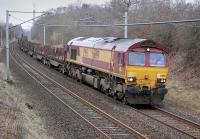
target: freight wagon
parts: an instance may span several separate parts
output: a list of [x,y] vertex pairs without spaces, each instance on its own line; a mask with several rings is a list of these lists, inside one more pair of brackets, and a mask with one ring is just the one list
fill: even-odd
[[[163,101],[164,97],[167,92],[165,85],[168,73],[167,51],[163,44],[158,43],[151,40],[143,39],[128,39],[111,37],[99,38],[90,37],[90,38],[83,37],[79,37],[71,40],[63,48],[59,48],[48,46],[40,46],[38,50],[35,47],[34,55],[40,55],[43,63],[54,67],[58,69],[63,73],[73,78],[86,83],[114,98],[120,100],[124,103],[135,104],[159,104]],[[33,44],[29,44],[32,42],[25,42],[23,43],[19,43],[22,48],[30,49]]]

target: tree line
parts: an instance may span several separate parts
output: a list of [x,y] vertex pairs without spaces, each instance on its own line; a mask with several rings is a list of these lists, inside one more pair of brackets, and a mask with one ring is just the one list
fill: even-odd
[[[46,27],[46,44],[62,44],[75,37],[81,36],[90,37],[102,37],[109,36],[120,37],[124,37],[124,26],[118,27],[115,26],[111,27],[82,27],[78,25],[100,25],[124,23],[124,14],[126,7],[123,0],[112,0],[104,5],[90,5],[82,3],[81,5],[70,5],[67,7],[59,7],[56,9],[51,10],[52,14],[44,16],[37,20],[35,25],[32,28],[32,39],[38,40],[39,42],[43,42],[43,26],[39,24],[58,24],[70,25],[65,27]],[[165,44],[168,48],[170,53],[171,61],[170,59],[171,70],[175,73],[180,70],[183,66],[200,65],[199,61],[200,45],[200,23],[196,23],[174,24],[156,25],[136,26],[128,27],[128,38],[146,38],[161,42]],[[139,2],[135,4],[131,5],[128,11],[128,23],[132,23],[162,21],[176,20],[191,19],[195,19],[200,18],[200,2],[197,0],[189,3],[185,0],[139,0]],[[177,58],[173,59],[174,55]]]

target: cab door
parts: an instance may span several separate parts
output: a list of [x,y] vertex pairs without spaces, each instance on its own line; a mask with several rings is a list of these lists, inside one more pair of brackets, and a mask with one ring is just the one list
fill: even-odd
[[123,75],[124,73],[124,53],[119,52],[115,52],[114,59],[114,72],[118,74]]
[[124,53],[118,53],[118,64],[119,74],[123,75],[124,73]]

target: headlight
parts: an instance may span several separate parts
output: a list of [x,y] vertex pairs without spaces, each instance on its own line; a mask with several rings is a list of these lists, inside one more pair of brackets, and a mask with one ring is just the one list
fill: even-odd
[[134,77],[128,77],[127,81],[128,79],[128,82],[135,82],[136,80],[136,78]]
[[165,83],[166,81],[166,79],[157,79],[157,83]]

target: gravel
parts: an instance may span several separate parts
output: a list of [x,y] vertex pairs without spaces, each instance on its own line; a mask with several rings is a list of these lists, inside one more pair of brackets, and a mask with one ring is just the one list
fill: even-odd
[[22,54],[21,50],[20,52],[21,55],[25,57],[27,61],[28,61],[39,69],[64,86],[77,94],[83,98],[94,104],[98,107],[117,118],[132,127],[137,129],[140,133],[145,133],[148,137],[156,139],[165,138],[181,138],[179,139],[185,138],[189,138],[189,137],[174,130],[160,123],[149,118],[134,111],[132,107],[123,105],[123,104],[117,101],[115,101],[111,98],[88,86],[80,83],[76,81],[61,74],[53,69],[51,69],[37,61],[24,54]]
[[32,107],[37,111],[39,116],[43,118],[42,119],[45,123],[45,127],[50,135],[56,138],[62,139],[66,138],[70,139],[79,138],[87,139],[92,138],[102,138],[92,127],[75,114],[69,109],[51,95],[40,85],[33,80],[20,68],[11,60],[11,71],[16,80],[15,84],[17,88],[19,88],[26,97],[27,101],[32,104]]
[[180,116],[187,119],[195,122],[196,123],[200,124],[200,113],[196,112],[192,110],[187,109],[176,105],[172,105],[174,104],[168,100],[169,101],[164,101],[164,105],[161,107],[168,111]]

